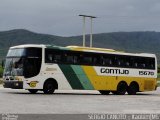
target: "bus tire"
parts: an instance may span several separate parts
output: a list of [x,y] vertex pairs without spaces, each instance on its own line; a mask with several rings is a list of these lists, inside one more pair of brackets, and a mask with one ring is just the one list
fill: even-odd
[[99,92],[103,95],[109,95],[110,91],[104,90],[99,90]]
[[46,94],[53,94],[55,90],[56,89],[53,81],[46,81],[43,88],[43,92]]
[[129,86],[127,90],[128,95],[136,95],[136,94],[139,90],[139,86],[136,82],[132,82]]
[[127,87],[128,87],[126,82],[120,82],[117,87],[117,89],[116,94],[119,95],[124,95],[126,93],[127,89]]
[[28,91],[32,94],[34,94],[38,92],[38,90],[36,89],[28,89]]

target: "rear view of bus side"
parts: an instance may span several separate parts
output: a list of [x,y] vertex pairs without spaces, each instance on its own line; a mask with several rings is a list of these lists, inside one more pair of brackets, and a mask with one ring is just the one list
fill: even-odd
[[123,95],[127,92],[128,94],[133,95],[139,92],[156,90],[157,84],[157,60],[155,54],[149,54],[143,53],[139,54],[127,53],[116,51],[111,49],[93,48],[74,46],[61,47],[52,45],[21,45],[17,46],[11,47],[7,55],[3,79],[4,79],[4,87],[7,88],[20,89],[24,89],[28,90],[32,93],[36,93],[38,90],[42,91],[47,94],[54,93],[55,89],[68,90],[76,89],[77,90],[98,90],[102,94],[107,94],[111,93],[119,95]]

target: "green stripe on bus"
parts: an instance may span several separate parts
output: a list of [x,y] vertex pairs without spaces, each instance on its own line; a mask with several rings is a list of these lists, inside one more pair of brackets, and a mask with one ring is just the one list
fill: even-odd
[[69,65],[61,65],[59,64],[60,69],[61,69],[69,83],[73,89],[82,89],[83,90],[84,89],[79,79],[76,75],[71,66]]
[[89,90],[93,90],[94,88],[89,79],[88,78],[80,65],[71,65],[72,68],[76,74],[84,88],[84,89]]

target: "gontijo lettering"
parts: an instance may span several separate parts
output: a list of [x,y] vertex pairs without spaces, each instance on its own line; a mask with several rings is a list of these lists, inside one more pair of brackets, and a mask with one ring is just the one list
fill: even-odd
[[100,70],[101,73],[114,74],[129,74],[129,70],[126,70],[116,69],[102,68]]

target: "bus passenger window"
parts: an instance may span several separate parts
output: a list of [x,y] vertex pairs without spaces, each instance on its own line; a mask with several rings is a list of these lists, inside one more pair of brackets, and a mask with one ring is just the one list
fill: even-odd
[[81,63],[85,65],[92,65],[92,57],[85,55],[87,56],[84,56],[80,59],[82,59]]
[[78,57],[79,56],[74,56],[73,63],[75,64],[79,64]]
[[120,57],[117,61],[118,66],[123,67],[124,65],[124,60],[121,58]]
[[130,65],[130,63],[128,62],[126,62],[126,66],[129,67]]
[[155,69],[155,65],[154,64],[150,64],[150,69]]
[[53,62],[53,58],[52,53],[48,50],[46,50],[45,53],[45,63],[49,63]]
[[47,57],[47,62],[52,63],[53,62],[53,58],[52,54],[48,54]]
[[155,69],[155,59],[154,58],[150,58],[148,61],[148,68],[151,69]]
[[103,65],[112,65],[112,60],[108,58],[104,58],[103,61]]
[[138,63],[134,63],[134,67],[137,68],[138,67]]
[[145,68],[146,66],[144,62],[142,65],[141,63],[142,68]]
[[66,58],[66,62],[72,64],[74,63],[74,59],[73,56],[67,56]]
[[61,55],[60,54],[56,54],[55,56],[54,54],[54,62],[57,63],[61,62]]
[[100,62],[99,57],[93,57],[93,65],[98,66],[96,65],[100,65]]

